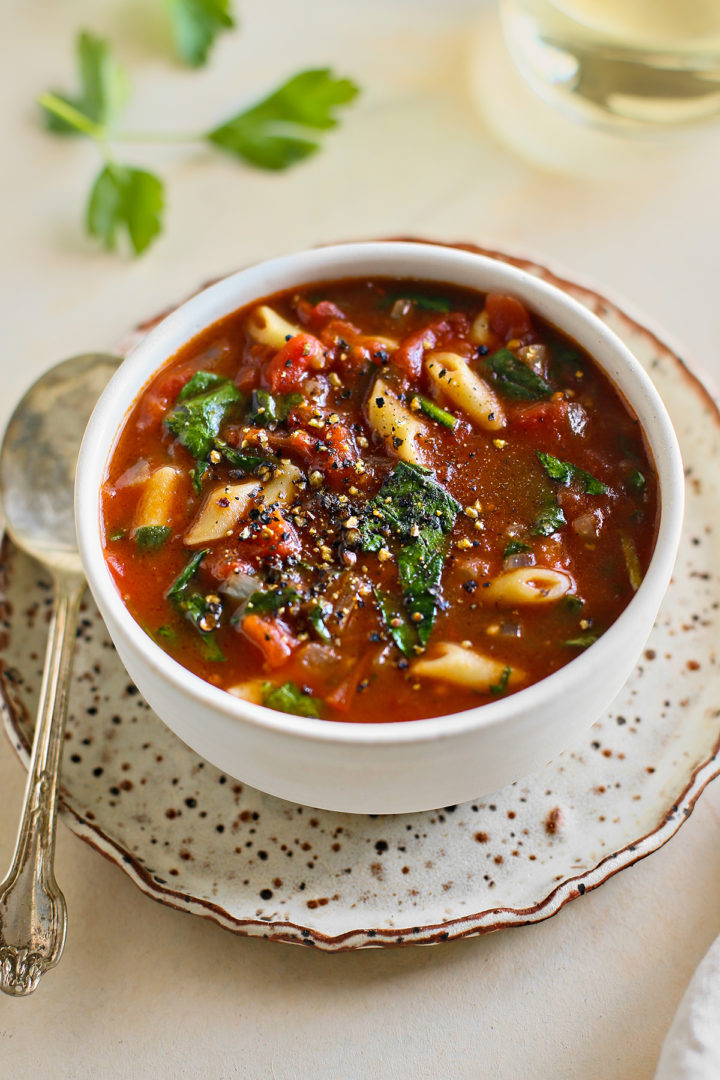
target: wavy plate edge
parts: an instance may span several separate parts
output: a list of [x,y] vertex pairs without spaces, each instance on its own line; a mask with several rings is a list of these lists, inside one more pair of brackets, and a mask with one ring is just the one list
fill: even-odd
[[[126,873],[129,878],[148,897],[168,907],[208,919],[236,935],[315,947],[328,952],[342,952],[360,949],[429,945],[541,922],[554,916],[568,903],[597,888],[618,873],[664,847],[692,813],[702,792],[720,773],[720,736],[708,757],[695,767],[683,792],[662,817],[657,827],[619,850],[606,856],[591,869],[566,879],[535,904],[525,908],[494,907],[439,923],[407,928],[358,928],[333,935],[289,921],[237,917],[218,904],[158,884],[132,855],[97,826],[87,821],[66,801],[61,788],[59,800],[60,815],[74,834]],[[536,275],[565,291],[580,291],[592,299],[595,310],[610,309],[635,332],[647,337],[655,348],[666,354],[705,402],[720,428],[720,409],[714,395],[675,350],[646,325],[644,316],[628,314],[619,303],[591,286],[560,275],[537,261],[464,242],[445,244],[506,262]],[[8,736],[24,767],[29,766],[30,748],[0,679],[0,708]],[[126,352],[166,313],[143,323],[125,338],[119,351]],[[415,242],[442,243],[404,236]]]

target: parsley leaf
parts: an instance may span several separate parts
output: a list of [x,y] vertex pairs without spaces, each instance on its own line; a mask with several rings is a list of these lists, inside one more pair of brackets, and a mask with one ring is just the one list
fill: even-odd
[[540,400],[549,397],[552,393],[552,388],[548,382],[536,373],[526,364],[506,348],[502,348],[492,355],[488,357],[487,361],[492,373],[493,381],[498,389],[510,398],[521,400]]
[[231,379],[219,378],[210,388],[197,394],[187,393],[190,383],[186,384],[178,398],[176,406],[165,419],[165,423],[168,428],[196,459],[204,459],[213,448],[223,422],[233,405],[240,400],[241,396]]
[[230,0],[168,0],[173,35],[178,53],[189,66],[198,67],[206,63],[210,49],[218,35],[223,31],[232,29],[235,24],[230,8]]
[[307,129],[328,130],[338,123],[333,114],[335,109],[351,102],[359,92],[357,86],[348,79],[335,77],[329,68],[308,70],[297,74],[264,99],[207,133],[206,139],[221,149],[261,168],[272,170],[282,170],[307,157],[319,149],[319,142],[303,137]]
[[446,536],[453,527],[460,505],[436,480],[431,470],[415,465],[399,462],[376,496],[367,505],[364,518],[359,527],[364,549],[368,551],[378,551],[392,540],[401,544],[397,557],[398,573],[405,603],[413,622],[405,620],[406,630],[392,626],[390,619],[397,621],[399,617],[394,611],[388,619],[390,605],[386,598],[378,597],[378,605],[396,643],[406,655],[412,655],[415,644],[425,645],[428,641],[439,601],[440,585],[447,547]]
[[[96,125],[111,125],[117,118],[127,101],[129,93],[129,84],[125,71],[112,55],[108,42],[84,30],[78,36],[76,42],[76,53],[80,91],[75,97],[55,92],[55,97],[77,110]],[[56,134],[71,135],[79,133],[77,127],[66,119],[46,109],[44,113],[46,128]]]
[[307,695],[294,683],[289,681],[278,687],[269,682],[264,683],[262,689],[262,703],[267,707],[281,712],[308,717],[320,717],[322,708],[322,701]]
[[489,688],[492,693],[496,695],[504,695],[507,691],[510,677],[512,673],[512,668],[506,665],[503,669],[497,684],[491,684]]
[[540,536],[550,536],[566,523],[566,519],[562,510],[556,503],[550,503],[539,513],[534,525],[531,529],[531,535]]
[[597,495],[606,493],[608,489],[606,485],[585,471],[571,463],[557,459],[551,455],[537,450],[536,455],[550,478],[567,485],[574,481],[582,484],[584,489],[585,493]]
[[91,190],[86,213],[87,233],[102,240],[106,248],[112,250],[116,248],[116,236],[118,229],[125,228],[135,254],[141,254],[162,230],[162,213],[164,206],[164,184],[156,175],[140,169],[108,163],[97,177]]

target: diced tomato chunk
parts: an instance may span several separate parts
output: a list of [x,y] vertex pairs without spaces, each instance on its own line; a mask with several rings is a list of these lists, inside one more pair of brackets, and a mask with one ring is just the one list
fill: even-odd
[[535,433],[546,433],[555,438],[566,436],[570,433],[570,429],[568,413],[568,402],[562,398],[557,400],[540,402],[523,409],[515,415],[512,421],[513,428],[523,431]]
[[294,391],[299,389],[311,366],[319,370],[324,366],[325,352],[320,341],[313,335],[302,333],[294,336],[279,350],[266,366],[265,375],[271,390],[276,393],[285,393]]
[[270,514],[270,520],[266,523],[256,532],[252,532],[247,544],[252,544],[252,549],[263,557],[274,556],[283,559],[291,555],[298,555],[301,549],[300,539],[292,524],[286,520],[278,510]]
[[[578,447],[582,447],[582,453],[586,452],[586,441],[588,421],[587,412],[580,403],[559,399],[536,403],[520,410],[513,417],[511,422],[514,429],[529,434],[536,449],[548,449],[554,453],[558,453],[558,445],[571,440],[573,445],[573,461],[577,457]],[[562,451],[561,457],[569,451]]]
[[256,570],[250,563],[238,556],[236,548],[227,547],[214,552],[204,561],[204,569],[218,581],[226,581],[235,574],[243,574],[254,575]]
[[438,337],[430,327],[413,333],[403,340],[393,355],[393,363],[413,379],[417,379],[421,372],[424,352],[435,347]]
[[345,316],[343,312],[337,305],[330,301],[324,300],[314,305],[302,299],[297,304],[296,309],[301,322],[316,332],[324,327],[327,322],[332,319],[344,320]]
[[451,340],[461,338],[467,334],[469,327],[468,319],[462,313],[453,313],[446,317],[441,317],[431,322],[424,328],[411,334],[402,341],[397,349],[392,355],[392,362],[414,380],[421,374],[424,352],[442,346]]
[[489,293],[486,300],[486,308],[489,317],[491,329],[506,341],[512,338],[520,338],[531,330],[532,326],[529,314],[521,302],[512,297],[494,293]]
[[270,670],[284,665],[299,644],[298,640],[278,617],[263,616],[255,614],[248,614],[242,619],[241,628],[243,632],[261,651],[263,655],[265,668]]

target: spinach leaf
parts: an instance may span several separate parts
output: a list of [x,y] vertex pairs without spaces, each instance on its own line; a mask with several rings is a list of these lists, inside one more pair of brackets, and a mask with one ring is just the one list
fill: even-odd
[[567,485],[574,481],[582,484],[585,492],[589,494],[603,494],[607,492],[607,486],[587,472],[571,463],[560,460],[546,453],[536,450],[536,455],[550,478]]
[[199,461],[191,471],[191,477],[193,488],[199,496],[202,492],[203,482],[206,474],[210,469],[209,462]]
[[207,391],[216,388],[222,384],[223,378],[214,373],[203,370],[200,370],[195,372],[179,393],[177,397],[177,402],[180,403]]
[[564,605],[567,610],[573,613],[579,612],[584,607],[584,600],[575,594],[569,594],[564,599]]
[[642,492],[646,484],[646,478],[639,470],[633,469],[628,475],[626,479],[626,486],[632,491],[636,493]]
[[196,552],[191,557],[185,567],[171,585],[166,594],[167,598],[171,600],[175,600],[181,597],[186,590],[190,582],[197,572],[204,558],[209,554],[211,549],[207,548]]
[[497,684],[491,684],[489,688],[492,693],[496,695],[504,695],[507,691],[510,677],[512,673],[512,668],[506,665],[503,669]]
[[407,620],[406,614],[395,600],[387,594],[375,588],[374,593],[380,614],[394,643],[404,655],[409,657],[415,655],[415,646],[418,642],[417,634],[413,626]]
[[307,613],[307,618],[317,637],[322,641],[327,643],[332,641],[332,635],[326,624],[325,619],[326,613],[321,605],[317,604],[310,608]]
[[296,393],[274,396],[264,389],[253,390],[249,418],[252,423],[257,426],[267,427],[272,423],[283,422],[287,419],[292,409],[305,400],[302,394]]
[[436,533],[427,533],[421,529],[420,535],[411,543],[404,546],[398,553],[398,570],[406,607],[410,610],[414,629],[420,644],[425,646],[430,636],[440,596],[440,583],[446,555],[446,546],[444,542],[438,543]]
[[[196,459],[204,459],[214,447],[214,442],[229,411],[240,399],[240,393],[230,379],[222,379],[209,389],[199,393],[186,395],[166,417],[165,422],[168,428]],[[180,394],[188,390],[189,382]]]
[[565,641],[564,645],[569,647],[586,648],[588,647],[596,641],[600,635],[599,632],[593,631],[579,635],[574,638]]
[[550,536],[566,523],[566,519],[562,510],[556,503],[550,503],[542,510],[536,519],[534,526],[530,530],[532,535],[541,536]]
[[528,545],[522,542],[515,540],[508,542],[504,550],[503,558],[506,558],[511,555],[531,552],[532,548]]
[[506,348],[502,348],[488,358],[487,363],[491,369],[493,380],[498,389],[510,398],[521,400],[539,400],[547,398],[552,394],[552,388],[548,382],[536,373],[526,364]]
[[282,608],[301,600],[300,594],[289,585],[281,588],[258,591],[251,594],[247,602],[245,613],[276,613]]
[[425,529],[430,533],[445,534],[451,530],[460,507],[456,500],[439,484],[431,470],[418,465],[410,464],[400,461],[383,484],[377,495],[367,503],[364,517],[359,526],[364,550],[377,551],[391,538],[407,541],[417,535],[416,529]]
[[203,549],[193,554],[185,567],[172,584],[166,594],[168,598],[179,613],[191,622],[200,635],[200,643],[203,656],[207,661],[222,662],[226,659],[215,638],[214,631],[203,630],[201,621],[212,611],[206,597],[197,591],[190,591],[190,585],[200,566],[210,549]]
[[173,531],[169,526],[156,525],[139,527],[135,533],[135,539],[138,550],[142,552],[147,552],[159,550]]
[[289,681],[278,687],[269,682],[264,683],[262,689],[262,704],[277,711],[307,717],[320,717],[322,710],[322,702],[318,699],[305,694],[295,683]]
[[278,462],[272,458],[254,454],[249,454],[236,450],[220,439],[215,439],[213,448],[219,452],[233,468],[245,473],[252,473],[259,467],[264,465],[276,469]]
[[[407,656],[413,652],[415,644],[425,645],[430,635],[439,600],[441,577],[447,550],[446,536],[453,527],[460,505],[436,480],[431,470],[415,465],[399,462],[376,496],[367,505],[364,517],[359,526],[364,550],[377,552],[388,543],[399,544],[397,559],[398,572],[406,609],[410,612],[410,621],[406,620],[406,630],[392,637]],[[402,628],[391,626],[384,613],[388,605],[384,598],[377,601],[391,632]]]
[[575,349],[566,346],[555,344],[552,348],[553,368],[555,373],[561,378],[566,377],[568,368],[572,368],[573,375],[578,370],[582,371],[584,365],[579,352]]
[[419,394],[414,394],[411,399],[418,403],[420,410],[424,415],[448,428],[449,430],[454,431],[457,426],[458,422],[457,418],[431,400]]

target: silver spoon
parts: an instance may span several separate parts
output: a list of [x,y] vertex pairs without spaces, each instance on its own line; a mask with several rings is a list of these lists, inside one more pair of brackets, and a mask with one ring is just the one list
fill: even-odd
[[13,996],[27,995],[36,989],[41,975],[60,961],[67,929],[66,901],[56,882],[53,868],[58,784],[69,684],[79,604],[84,588],[84,577],[76,543],[73,507],[74,472],[81,439],[91,411],[121,359],[107,354],[88,354],[63,361],[40,378],[25,394],[11,417],[0,452],[0,493],[8,532],[15,544],[49,568],[54,580],[54,610],[49,635],[22,818],[12,864],[0,888],[0,989]]

